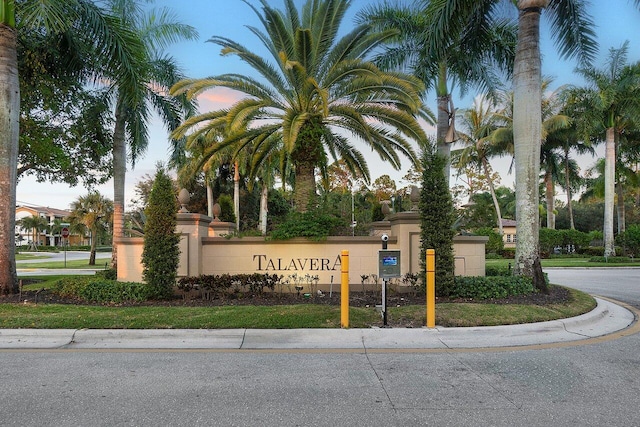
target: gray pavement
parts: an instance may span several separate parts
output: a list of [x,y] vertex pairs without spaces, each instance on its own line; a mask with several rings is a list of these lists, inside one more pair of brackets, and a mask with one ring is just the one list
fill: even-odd
[[[104,270],[106,262],[110,260],[112,256],[112,252],[96,252],[96,264],[95,268],[74,269],[70,268],[51,269],[43,268],[33,268],[33,266],[40,263],[57,262],[80,260],[88,260],[90,255],[88,251],[62,251],[60,252],[23,252],[23,253],[41,257],[41,258],[16,261],[17,272],[18,276],[43,276],[64,274],[71,275],[93,275],[97,271]],[[26,264],[32,265],[31,268],[20,268]]]
[[519,325],[486,327],[452,328],[441,327],[431,328],[311,329],[284,329],[280,330],[258,329],[188,330],[83,330],[0,329],[0,349],[210,349],[233,350],[308,350],[329,349],[352,350],[401,349],[448,350],[457,349],[504,348],[575,344],[638,332],[635,308],[627,308],[608,300],[597,298],[597,307],[592,311],[583,315],[567,319]]

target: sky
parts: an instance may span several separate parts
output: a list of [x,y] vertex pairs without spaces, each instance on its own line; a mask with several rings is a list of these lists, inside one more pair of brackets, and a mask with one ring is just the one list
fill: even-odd
[[[258,53],[265,54],[260,43],[247,27],[261,25],[253,10],[242,0],[156,0],[149,8],[169,7],[181,22],[195,27],[199,34],[199,40],[177,43],[166,50],[180,63],[187,77],[200,78],[231,72],[255,75],[252,69],[233,56],[220,56],[220,47],[206,41],[212,36],[223,36],[243,44]],[[640,39],[637,29],[640,24],[640,13],[630,0],[592,0],[589,9],[595,22],[600,50],[593,66],[602,67],[609,49],[621,47],[625,40],[629,41],[629,62],[640,61]],[[17,187],[17,205],[32,205],[63,209],[68,209],[70,204],[80,196],[86,195],[89,190],[82,186],[70,187],[65,184],[36,182],[33,177],[23,177]],[[157,162],[167,163],[169,151],[168,135],[164,127],[156,118],[149,124],[150,138],[148,151],[137,161],[135,169],[128,167],[126,179],[125,200],[128,205],[135,196],[134,185],[146,175],[154,175]],[[575,73],[576,61],[559,59],[550,37],[550,32],[543,16],[541,34],[542,74],[554,78],[554,88],[566,84],[583,85],[583,81]],[[367,156],[373,180],[384,173],[394,179],[400,188],[406,185],[402,179],[410,167],[409,160],[403,161],[402,169],[398,171],[383,163],[373,153]],[[226,107],[239,97],[234,92],[227,90],[204,93],[199,99],[200,113]],[[348,30],[356,13],[366,6],[380,3],[385,0],[353,0],[349,13],[343,22],[343,29]],[[510,159],[498,159],[491,162],[493,167],[501,176],[501,185],[513,186],[513,175],[507,174]],[[456,108],[471,108],[475,94],[470,93],[463,97],[454,88],[454,100]],[[107,197],[113,199],[113,183],[110,179],[107,183],[94,188]],[[596,159],[590,156],[577,159],[583,170],[592,166]],[[427,97],[427,103],[432,111],[436,111],[435,98],[430,92]],[[269,0],[269,4],[281,8],[283,0]],[[248,0],[252,5],[259,6],[259,0]],[[362,145],[362,151],[367,155],[371,151]],[[427,127],[427,133],[434,134],[435,130]],[[456,179],[452,176],[451,185],[457,184]],[[296,0],[300,6],[305,0]]]

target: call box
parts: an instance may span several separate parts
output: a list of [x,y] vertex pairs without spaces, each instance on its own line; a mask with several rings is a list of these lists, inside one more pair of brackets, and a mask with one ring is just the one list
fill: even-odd
[[379,278],[383,279],[387,279],[392,278],[401,277],[400,250],[379,250]]

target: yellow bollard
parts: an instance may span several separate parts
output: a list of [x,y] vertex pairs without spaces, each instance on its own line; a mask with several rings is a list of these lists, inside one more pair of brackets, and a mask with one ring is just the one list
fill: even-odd
[[341,253],[341,328],[349,328],[349,250],[342,250]]
[[426,254],[426,313],[427,317],[426,324],[427,328],[435,328],[435,249],[427,249]]

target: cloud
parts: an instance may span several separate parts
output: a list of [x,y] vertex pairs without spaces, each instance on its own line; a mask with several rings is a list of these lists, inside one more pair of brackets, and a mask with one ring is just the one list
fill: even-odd
[[200,109],[200,111],[211,111],[229,107],[240,100],[245,95],[239,92],[226,88],[216,88],[204,92],[197,97]]

